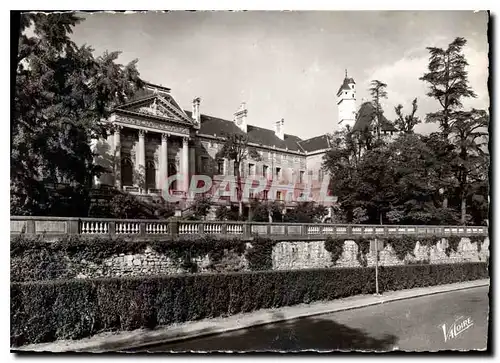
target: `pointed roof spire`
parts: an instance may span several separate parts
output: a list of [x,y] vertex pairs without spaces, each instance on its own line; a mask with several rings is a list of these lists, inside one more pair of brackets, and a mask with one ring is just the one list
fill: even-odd
[[355,84],[355,82],[353,78],[348,78],[347,68],[346,70],[345,68],[345,77],[342,84],[339,89],[337,93],[337,96],[339,96],[342,90],[350,91],[351,89],[350,84]]

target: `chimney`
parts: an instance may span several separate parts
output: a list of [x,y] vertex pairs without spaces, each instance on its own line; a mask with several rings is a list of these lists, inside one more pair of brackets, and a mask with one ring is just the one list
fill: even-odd
[[201,117],[200,112],[200,105],[201,99],[198,97],[192,101],[192,118],[198,126],[199,124],[200,126],[200,121]]
[[281,120],[276,122],[275,125],[275,135],[282,140],[284,140],[284,119],[282,118]]
[[246,107],[246,103],[242,102],[240,105],[239,109],[234,114],[234,121],[239,128],[244,132],[246,133],[247,131],[247,117],[248,111]]

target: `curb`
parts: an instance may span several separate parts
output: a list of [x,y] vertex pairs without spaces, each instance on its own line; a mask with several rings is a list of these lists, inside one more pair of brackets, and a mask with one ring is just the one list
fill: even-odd
[[[87,346],[83,346],[76,348],[71,348],[71,345],[52,351],[56,352],[122,352],[129,351],[141,348],[147,351],[147,347],[204,337],[255,327],[292,320],[345,311],[403,300],[474,288],[482,287],[490,285],[490,279],[471,282],[468,285],[456,286],[456,284],[442,285],[434,291],[424,291],[429,288],[417,288],[423,291],[415,291],[411,289],[405,290],[394,291],[394,293],[408,292],[408,295],[396,296],[392,297],[383,295],[379,296],[371,295],[367,295],[368,298],[375,298],[375,300],[353,303],[352,305],[319,309],[313,312],[292,313],[279,317],[270,317],[264,320],[251,321],[227,327],[222,327],[207,331],[206,329],[195,329],[191,332],[184,332],[174,333],[167,327],[156,332],[158,335],[147,338],[141,342],[137,342],[137,339],[133,337],[119,339],[93,343],[89,342]],[[24,352],[49,352],[51,343],[47,343],[45,347],[41,346],[37,348],[28,346],[11,349],[11,351]],[[151,331],[153,336],[155,332]]]

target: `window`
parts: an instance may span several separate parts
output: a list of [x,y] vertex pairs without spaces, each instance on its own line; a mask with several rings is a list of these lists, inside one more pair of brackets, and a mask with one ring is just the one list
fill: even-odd
[[320,169],[318,172],[318,177],[320,182],[322,182],[324,177],[324,173],[323,169]]
[[282,200],[282,193],[281,191],[277,191],[276,194],[276,199],[278,200]]
[[207,173],[209,169],[209,158],[205,156],[202,156],[201,159],[201,172],[203,173]]
[[[169,177],[176,174],[177,172],[177,170],[175,162],[171,161],[173,162],[169,162],[168,167],[168,175]],[[175,179],[170,183],[169,188],[169,190],[177,190],[177,180]]]
[[145,176],[146,188],[150,189],[151,188],[156,188],[156,167],[154,161],[150,160],[148,160],[146,166],[146,174]]
[[233,170],[234,174],[232,175],[237,175],[237,174],[239,170],[239,168],[236,163],[233,162]]
[[281,176],[281,169],[280,167],[276,167],[276,178],[280,178]]
[[127,156],[121,159],[121,176],[122,186],[132,186],[133,184],[133,165],[131,161],[130,157]]
[[253,176],[254,174],[255,168],[255,164],[253,164],[249,163],[248,166],[248,174],[249,176]]
[[299,183],[303,183],[304,181],[304,171],[300,171],[299,174]]
[[267,165],[263,165],[263,170],[262,175],[263,177],[267,177],[268,173],[268,167]]
[[263,199],[266,200],[268,199],[268,190],[265,190],[261,193],[263,193],[262,196],[263,194]]
[[218,175],[224,175],[224,160],[220,159],[217,162],[217,169]]

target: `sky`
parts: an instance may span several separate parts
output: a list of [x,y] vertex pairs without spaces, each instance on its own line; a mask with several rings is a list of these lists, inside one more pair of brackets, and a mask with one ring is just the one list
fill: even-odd
[[[395,120],[394,107],[401,103],[404,111],[411,112],[411,101],[416,97],[419,105],[417,116],[424,119],[426,113],[438,110],[438,102],[426,96],[427,85],[419,79],[427,69],[429,55],[426,46],[445,47],[457,37],[465,37],[468,42],[464,50],[467,59],[470,84],[478,97],[464,101],[464,107],[489,108],[488,82],[488,16],[486,12],[459,11],[363,11],[353,12],[337,11],[283,12],[257,11],[247,12],[199,11],[195,12],[99,13],[84,13],[86,20],[75,27],[72,37],[78,45],[87,44],[93,46],[96,57],[106,51],[122,51],[119,61],[124,64],[138,58],[138,68],[144,80],[171,88],[172,95],[184,109],[191,110],[191,100],[201,96],[201,113],[231,120],[242,101],[247,103],[249,124],[272,129],[275,122],[284,117],[285,132],[305,139],[334,131],[338,121],[336,93],[342,82],[347,68],[348,76],[355,79],[357,90],[357,106],[370,97],[368,90],[371,79],[377,79],[387,84],[388,99],[383,102],[386,118]],[[427,133],[437,129],[436,125],[423,123],[415,128],[418,132]]]

